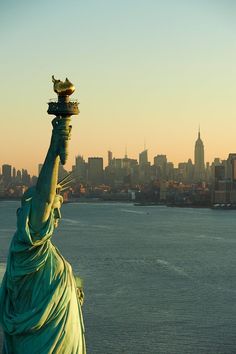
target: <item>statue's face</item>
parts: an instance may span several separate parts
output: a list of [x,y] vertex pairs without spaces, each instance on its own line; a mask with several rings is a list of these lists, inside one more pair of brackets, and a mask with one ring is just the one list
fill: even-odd
[[57,227],[58,225],[58,223],[61,218],[61,214],[60,209],[63,202],[63,197],[61,195],[57,194],[56,195],[52,206],[54,215],[54,226]]

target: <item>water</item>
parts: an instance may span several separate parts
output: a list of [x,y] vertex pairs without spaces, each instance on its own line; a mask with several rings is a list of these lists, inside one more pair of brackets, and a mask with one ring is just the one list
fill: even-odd
[[[216,211],[205,209],[188,209],[160,207],[136,207],[130,204],[97,204],[65,204],[62,211],[63,219],[53,238],[63,254],[85,281],[85,302],[83,310],[86,329],[86,339],[89,354],[232,354],[236,352],[236,211]],[[18,206],[18,202],[0,202],[0,273],[5,265],[8,245],[15,228],[15,212]]]

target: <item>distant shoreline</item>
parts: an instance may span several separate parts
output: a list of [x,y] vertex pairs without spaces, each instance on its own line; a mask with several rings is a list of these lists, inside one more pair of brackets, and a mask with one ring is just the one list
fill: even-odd
[[[64,201],[64,204],[76,204],[76,203],[80,204],[91,203],[100,204],[107,203],[114,204],[118,203],[133,204],[134,206],[141,207],[153,207],[164,206],[172,208],[201,209],[223,210],[236,210],[236,206],[235,205],[231,206],[222,205],[217,207],[213,205],[209,205],[179,204],[164,203],[146,202],[137,202],[139,201],[116,199],[108,200],[100,198],[72,198],[72,199]],[[5,201],[10,202],[15,202],[15,201],[19,202],[21,201],[21,197],[10,198],[8,197],[1,197],[0,199],[0,203]]]

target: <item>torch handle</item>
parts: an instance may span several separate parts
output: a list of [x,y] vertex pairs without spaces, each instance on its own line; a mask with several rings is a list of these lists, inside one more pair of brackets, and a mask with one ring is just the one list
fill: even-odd
[[[69,135],[61,141],[59,152],[60,160],[62,165],[66,165],[65,164],[68,158],[69,152],[69,147],[70,133],[69,134]],[[65,129],[69,131],[70,132],[71,130],[71,124],[70,126],[71,121],[70,117],[63,117],[64,125]]]

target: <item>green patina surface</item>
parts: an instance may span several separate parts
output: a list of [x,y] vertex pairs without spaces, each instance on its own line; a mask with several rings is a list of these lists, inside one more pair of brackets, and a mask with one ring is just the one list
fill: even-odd
[[31,198],[18,210],[17,231],[14,236],[10,247],[6,272],[3,278],[0,297],[1,308],[0,313],[0,318],[5,335],[5,341],[3,353],[28,353],[85,353],[84,330],[81,308],[76,293],[77,285],[70,265],[62,256],[59,251],[51,242],[51,238],[54,228],[54,216],[53,211],[41,231],[36,233],[31,229],[29,221]]
[[[22,199],[22,206],[17,213],[17,230],[11,242],[8,258],[6,271],[3,279],[0,294],[0,320],[5,335],[3,354],[57,354],[85,354],[84,326],[80,304],[83,303],[84,295],[81,288],[82,282],[79,277],[74,277],[70,264],[63,258],[59,251],[51,242],[51,236],[61,216],[60,209],[63,199],[57,192],[59,160],[65,164],[68,154],[68,143],[71,131],[70,118],[70,111],[66,117],[58,112],[58,116],[52,120],[53,130],[49,148],[36,185],[25,193]],[[54,85],[60,85],[54,89],[59,94],[58,104],[62,99],[69,102],[69,96],[75,89],[68,79],[64,83],[53,78]]]

